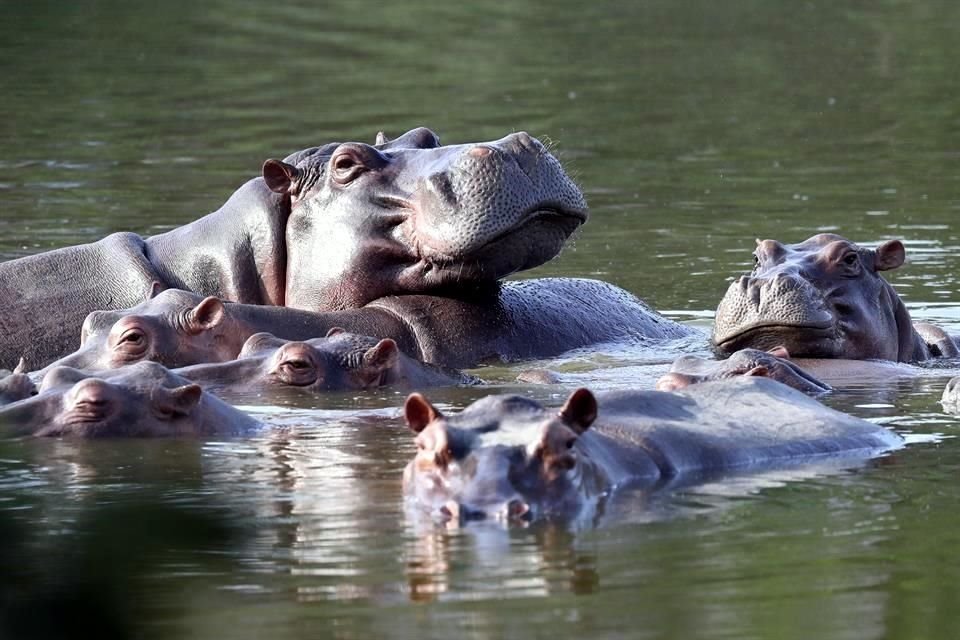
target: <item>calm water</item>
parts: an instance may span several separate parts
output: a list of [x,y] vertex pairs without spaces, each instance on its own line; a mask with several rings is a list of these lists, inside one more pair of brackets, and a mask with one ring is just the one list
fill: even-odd
[[[457,3],[255,2],[0,2],[0,256],[10,258],[127,230],[155,234],[215,209],[268,158],[334,139],[372,140],[375,134],[429,125],[448,143],[490,139],[521,129],[549,139],[589,196],[593,219],[559,258],[530,274],[596,277],[618,283],[675,317],[706,329],[727,281],[750,264],[754,237],[798,241],[826,229],[865,243],[904,238],[911,262],[890,277],[914,314],[960,333],[960,75],[956,71],[960,5],[942,2],[643,2],[511,2],[493,10]],[[960,586],[960,486],[960,421],[941,412],[938,393],[957,362],[928,367],[915,379],[852,383],[825,400],[832,406],[918,434],[945,434],[939,443],[921,443],[864,467],[741,478],[672,495],[620,494],[596,527],[444,530],[403,513],[399,473],[414,447],[397,417],[399,394],[240,400],[274,428],[250,440],[120,442],[0,441],[0,636],[35,637],[91,626],[104,638],[501,637],[955,638]],[[564,385],[536,388],[510,386],[518,367],[490,367],[477,372],[501,386],[556,403],[574,386],[648,388],[678,351],[704,352],[704,342],[694,341],[652,353],[612,347],[543,363],[564,373]],[[430,395],[445,407],[461,407],[483,391],[445,390]]]

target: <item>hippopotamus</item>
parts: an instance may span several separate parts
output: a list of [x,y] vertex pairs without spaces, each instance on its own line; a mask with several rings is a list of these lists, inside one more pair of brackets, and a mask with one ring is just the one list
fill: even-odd
[[394,340],[402,351],[420,361],[444,367],[467,368],[489,360],[509,361],[535,357],[547,357],[594,343],[619,340],[660,342],[693,334],[693,330],[658,315],[637,298],[615,286],[593,280],[566,278],[543,279],[502,282],[494,296],[468,300],[439,296],[411,295],[382,298],[358,309],[318,313],[282,307],[233,303],[180,290],[166,290],[130,309],[92,312],[83,323],[79,350],[54,363],[89,370],[100,370],[146,359],[174,368],[193,364],[231,360],[239,354],[245,341],[255,333],[267,332],[284,339],[303,340],[324,336],[334,326],[352,333]]
[[913,323],[903,301],[880,273],[901,267],[905,260],[905,248],[899,240],[884,241],[875,250],[862,247],[838,235],[823,232],[798,244],[786,245],[774,240],[757,241],[754,270],[731,283],[717,310],[712,340],[721,356],[743,348],[768,349],[783,345],[793,357],[867,359],[913,362],[935,357],[960,355],[956,339],[937,327],[926,323]]
[[682,389],[691,385],[713,380],[718,380],[741,376],[758,376],[770,378],[805,393],[820,394],[831,390],[830,386],[790,360],[790,355],[784,347],[778,347],[767,351],[752,349],[742,349],[723,360],[709,360],[693,355],[682,356],[674,361],[669,372],[657,381],[656,388],[661,391],[670,391]]
[[37,394],[0,408],[0,434],[7,437],[18,436],[134,437],[240,435],[258,429],[261,425],[257,421],[205,391],[198,385],[171,372],[161,365],[153,362],[141,362],[104,373],[95,377],[88,373],[67,367],[58,367],[46,373]]
[[547,408],[532,399],[515,395],[487,396],[456,414],[444,415],[419,393],[410,394],[404,406],[405,421],[414,434],[418,452],[403,472],[403,490],[410,506],[452,523],[477,518],[494,518],[508,521],[540,519],[579,519],[592,512],[600,500],[622,485],[666,489],[728,474],[795,466],[823,459],[862,459],[903,446],[903,439],[891,430],[828,408],[803,393],[764,377],[740,377],[700,383],[678,392],[620,391],[595,395],[585,388],[572,392],[559,410]]
[[539,265],[557,255],[568,236],[588,218],[583,195],[541,143],[522,131],[491,142],[441,146],[436,134],[419,127],[391,141],[380,135],[374,145],[357,142],[331,143],[295,152],[283,160],[267,159],[259,176],[243,184],[220,209],[192,223],[146,239],[130,232],[116,233],[96,242],[52,251],[0,263],[0,367],[11,368],[22,355],[33,370],[76,348],[82,321],[91,311],[129,308],[141,302],[153,288],[177,288],[242,303],[278,305],[316,311],[355,308],[387,296],[406,294],[451,294],[461,297],[495,288],[497,281],[512,273]]
[[335,326],[325,337],[301,341],[284,340],[268,333],[256,333],[247,340],[236,360],[196,365],[176,369],[175,373],[202,386],[206,390],[214,392],[264,390],[288,387],[313,392],[368,389],[390,387],[409,390],[434,386],[467,385],[480,383],[479,379],[455,370],[424,364],[402,353],[393,339],[381,339],[349,333]]

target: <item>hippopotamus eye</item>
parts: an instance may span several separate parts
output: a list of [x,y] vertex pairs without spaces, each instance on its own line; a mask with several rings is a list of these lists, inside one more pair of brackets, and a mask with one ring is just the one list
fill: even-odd
[[568,449],[572,449],[575,444],[576,440],[576,438],[569,438],[565,443],[566,448]]
[[133,348],[142,347],[146,341],[145,333],[140,328],[130,328],[120,335],[115,346],[123,348]]
[[386,162],[385,158],[375,149],[366,145],[348,143],[340,146],[330,159],[330,169],[332,178],[337,184],[344,185],[352,181],[369,169],[375,169],[383,166]]
[[858,254],[855,252],[850,252],[845,255],[842,259],[843,263],[849,266],[852,266],[858,262],[859,258]]

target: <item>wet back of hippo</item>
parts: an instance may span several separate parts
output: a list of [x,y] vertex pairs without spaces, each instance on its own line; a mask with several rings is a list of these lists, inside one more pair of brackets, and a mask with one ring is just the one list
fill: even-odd
[[133,233],[118,233],[92,244],[74,246],[0,263],[0,366],[11,367],[23,356],[31,369],[48,361],[52,355],[68,353],[79,345],[79,329],[87,313],[93,310],[129,307],[141,302],[148,296],[153,281],[160,277],[144,255],[144,240]]
[[598,435],[646,450],[659,468],[662,476],[675,477],[706,472],[749,470],[805,464],[817,459],[836,457],[868,457],[903,446],[903,439],[893,431],[832,409],[806,395],[777,382],[763,378],[745,377],[695,385],[679,393],[647,392],[611,392],[600,397],[600,417],[593,429]]

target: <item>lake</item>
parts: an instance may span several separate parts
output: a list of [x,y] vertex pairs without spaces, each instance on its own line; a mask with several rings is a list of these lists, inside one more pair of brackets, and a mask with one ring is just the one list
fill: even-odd
[[[729,281],[750,267],[756,237],[795,242],[827,230],[871,246],[895,237],[906,243],[909,263],[888,275],[914,316],[960,334],[960,75],[956,70],[960,5],[930,0],[826,3],[779,0],[643,2],[382,3],[224,0],[151,2],[3,2],[0,47],[0,258],[9,259],[128,230],[149,236],[213,211],[268,158],[333,140],[371,141],[380,129],[392,136],[419,125],[432,127],[445,143],[491,140],[522,129],[548,142],[587,194],[592,218],[556,260],[516,277],[573,276],[603,279],[632,291],[669,316],[709,332],[714,310]],[[590,527],[473,525],[451,530],[404,513],[399,474],[415,448],[398,415],[404,396],[390,392],[244,400],[242,406],[273,427],[250,439],[136,441],[0,440],[0,637],[59,637],[64,630],[95,629],[101,638],[313,637],[954,638],[960,575],[954,552],[960,542],[960,420],[942,412],[939,394],[960,361],[925,364],[915,378],[850,382],[823,399],[828,405],[913,435],[918,443],[866,465],[750,475],[668,494],[621,493]],[[678,353],[709,354],[706,337],[654,350],[614,345],[532,364],[560,371],[562,384],[536,387],[512,382],[531,362],[474,369],[496,387],[558,405],[572,389],[650,388]],[[449,389],[427,394],[444,409],[460,408],[490,389]]]

